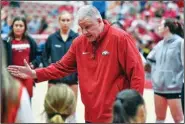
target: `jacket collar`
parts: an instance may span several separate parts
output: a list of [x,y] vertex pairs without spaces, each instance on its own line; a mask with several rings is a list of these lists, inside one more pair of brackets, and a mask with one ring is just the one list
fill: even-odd
[[101,42],[105,37],[108,32],[109,29],[111,25],[110,24],[107,20],[103,20],[104,25],[104,29],[103,30],[100,34],[96,41],[90,42],[94,45],[97,45],[101,43]]
[[[7,42],[7,43],[11,43],[13,39],[11,36],[8,36],[3,39],[3,40]],[[29,42],[33,41],[33,40],[28,34],[26,37],[26,40],[30,41]]]
[[[71,30],[69,32],[69,37],[67,38],[73,38],[75,36],[75,32]],[[62,40],[62,38],[60,34],[60,30],[59,29],[56,33],[57,37],[61,38]]]

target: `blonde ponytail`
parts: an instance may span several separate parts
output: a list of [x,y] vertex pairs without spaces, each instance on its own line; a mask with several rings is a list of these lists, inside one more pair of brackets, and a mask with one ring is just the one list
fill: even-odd
[[76,98],[74,93],[70,87],[65,84],[58,84],[49,88],[47,93],[45,97],[44,106],[44,110],[46,113],[48,122],[53,123],[64,123],[67,117],[68,117],[74,113],[76,106]]
[[64,123],[64,121],[61,115],[57,114],[53,116],[49,121],[51,123]]

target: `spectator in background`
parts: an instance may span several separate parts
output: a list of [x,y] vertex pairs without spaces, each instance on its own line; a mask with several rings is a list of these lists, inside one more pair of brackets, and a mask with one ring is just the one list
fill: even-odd
[[145,123],[146,119],[146,109],[143,97],[136,91],[134,90],[125,90],[117,94],[116,99],[113,106],[113,123]]
[[[150,71],[151,70],[152,79],[154,92],[155,110],[156,114],[156,123],[163,123],[165,120],[166,116],[167,106],[169,106],[171,113],[175,123],[179,123],[183,121],[183,117],[182,108],[180,100],[181,96],[181,90],[184,77],[184,69],[182,64],[181,55],[181,43],[184,37],[183,30],[183,29],[180,23],[173,19],[164,19],[159,27],[158,31],[161,36],[163,36],[163,40],[158,43],[152,50],[147,57],[148,61],[148,64],[146,64],[146,71]],[[150,66],[152,67],[150,70]]]
[[118,28],[123,29],[123,28],[122,24],[118,21],[114,22],[113,21],[112,25]]
[[167,7],[166,8],[163,16],[166,18],[175,18],[177,15],[177,11],[178,7],[176,3],[169,1],[171,2],[167,3]]
[[11,16],[7,16],[4,21],[4,23],[2,23],[1,35],[2,34],[7,34],[7,36],[11,29],[12,19],[12,17]]
[[27,19],[28,16],[23,9],[22,11],[21,9],[20,13],[20,17],[21,16]]
[[17,80],[11,76],[7,69],[6,52],[4,47],[1,47],[2,51],[2,57],[1,61],[2,61],[1,80],[1,100],[0,107],[1,113],[1,123],[34,123],[33,113],[32,112],[30,104],[29,97],[28,93],[25,87]]
[[182,0],[177,0],[172,2],[175,2],[177,4],[180,9],[184,9],[184,1]]
[[139,12],[142,12],[145,8],[145,3],[146,5],[147,1],[139,1],[140,8]]
[[41,34],[47,29],[48,25],[47,21],[46,20],[46,16],[45,16],[41,18],[41,21],[39,30],[39,34]]
[[[7,6],[9,6],[10,2],[11,1],[5,0],[1,1],[1,3],[2,7]],[[1,7],[1,9],[2,9],[2,8]]]
[[4,8],[2,8],[1,11],[1,26],[2,26],[6,17],[7,17],[7,13],[6,13]]
[[154,29],[151,29],[149,33],[148,32],[149,37],[150,35],[153,40],[153,43],[156,45],[158,42],[162,40],[161,36],[158,35]]
[[109,1],[107,4],[106,15],[106,19],[110,22],[114,22],[118,20],[118,16],[121,11],[121,5],[122,1]]
[[20,2],[18,1],[10,1],[9,5],[12,7],[16,7],[19,8],[20,6]]
[[39,30],[41,23],[39,19],[39,16],[38,15],[34,15],[30,22],[28,24],[28,32],[32,34],[40,33],[39,32]]
[[[71,26],[73,22],[73,18],[72,14],[67,11],[64,11],[59,15],[58,20],[60,28],[59,30],[49,36],[45,44],[45,48],[43,52],[43,63],[44,67],[46,67],[50,65],[52,63],[54,63],[60,60],[67,52],[71,45],[73,41],[73,40],[79,35],[72,30],[71,31]],[[53,80],[49,80],[49,85],[55,84],[61,82],[62,82],[69,85],[75,93],[77,99],[78,84],[77,81],[78,81],[77,77],[77,73],[76,72],[72,74],[63,78]],[[50,59],[51,57],[51,62],[49,61]]]
[[74,93],[67,85],[60,83],[56,84],[58,85],[54,85],[49,88],[47,93],[45,97],[44,104],[44,111],[46,112],[47,120],[48,123],[76,123],[70,120],[70,119],[74,112],[75,112],[76,106],[76,98]]
[[142,45],[143,49],[142,47],[142,51],[144,58],[147,58],[148,54],[149,54],[153,47],[153,41],[152,40],[148,40],[146,44]]
[[[8,65],[16,65],[23,66],[24,64],[24,59],[28,62],[34,67],[32,68],[38,67],[38,64],[36,60],[37,49],[37,45],[35,41],[27,34],[27,26],[26,21],[24,17],[15,17],[13,20],[11,27],[12,27],[8,37],[2,40],[4,41],[7,52],[7,59]],[[27,89],[31,100],[33,89],[33,85],[34,81],[31,79],[22,79],[18,77],[17,78]]]
[[92,1],[92,5],[96,7],[99,11],[103,19],[107,18],[106,17],[106,8],[107,10],[106,6],[107,8],[106,1]]

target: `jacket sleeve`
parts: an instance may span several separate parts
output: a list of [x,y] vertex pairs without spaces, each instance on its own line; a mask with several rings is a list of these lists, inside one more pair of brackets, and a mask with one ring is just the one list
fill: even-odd
[[34,68],[40,67],[39,66],[40,62],[37,57],[38,55],[38,50],[36,42],[32,37],[28,36],[28,40],[30,40],[31,48],[30,61],[34,66]]
[[185,39],[181,40],[181,58],[182,64],[184,67],[184,40]]
[[161,40],[150,52],[147,56],[147,62],[146,60],[147,64],[150,64],[151,65],[156,63],[156,53],[161,45],[161,41],[162,42]]
[[127,81],[130,88],[131,89],[133,89],[137,91],[141,94],[143,94],[145,80],[144,69],[140,55],[138,50],[135,44],[134,38],[133,40],[128,34],[126,34],[120,37],[118,44],[118,58],[121,66],[124,72],[126,80]]
[[63,78],[63,77],[68,75],[74,72],[76,72],[77,65],[76,62],[76,44],[74,40],[73,42],[67,53],[62,58],[62,59],[53,64],[52,64],[45,68],[36,69],[37,81],[38,82],[54,79]]
[[51,54],[50,50],[51,52],[51,46],[50,41],[51,43],[51,39],[49,36],[48,39],[46,41],[44,49],[42,55],[43,62],[43,66],[46,67],[50,64],[48,58],[49,60],[49,58]]

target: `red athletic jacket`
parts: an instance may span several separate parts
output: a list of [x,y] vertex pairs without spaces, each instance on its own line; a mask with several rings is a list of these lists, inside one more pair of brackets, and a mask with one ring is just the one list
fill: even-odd
[[138,91],[142,94],[144,87],[144,71],[141,58],[140,57],[139,52],[136,47],[135,42],[127,33],[120,29],[113,27],[106,21],[104,21],[105,25],[104,31],[100,35],[99,39],[97,41],[97,45],[93,45],[92,43],[88,41],[84,35],[77,37],[73,42],[69,50],[66,54],[61,60],[56,63],[49,66],[50,67],[44,68],[36,69],[36,74],[38,78],[38,82],[62,77],[76,71],[78,72],[79,80],[79,85],[81,93],[81,99],[85,106],[85,120],[89,122],[112,122],[112,106],[115,99],[116,94],[122,90],[128,88],[134,89]]

